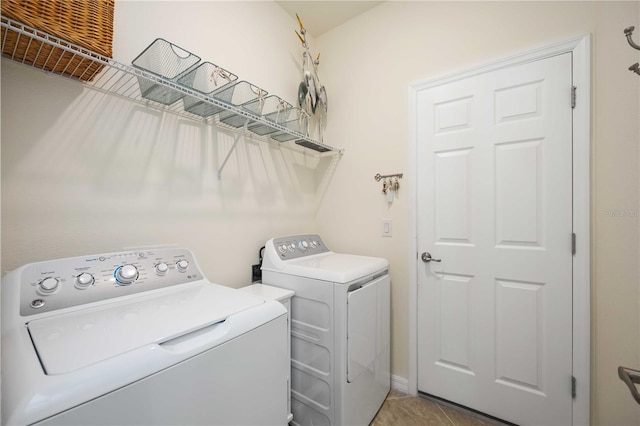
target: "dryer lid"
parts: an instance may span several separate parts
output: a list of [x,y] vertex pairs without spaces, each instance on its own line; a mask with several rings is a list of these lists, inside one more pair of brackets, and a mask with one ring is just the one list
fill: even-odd
[[213,324],[221,322],[231,315],[264,303],[264,300],[234,289],[206,282],[198,282],[154,294],[135,297],[126,300],[28,322],[29,333],[47,375],[63,374],[150,344],[158,344]]
[[278,271],[287,274],[343,284],[348,283],[381,271],[388,268],[389,265],[387,259],[372,257],[331,252],[321,254],[303,257],[282,262],[277,265]]

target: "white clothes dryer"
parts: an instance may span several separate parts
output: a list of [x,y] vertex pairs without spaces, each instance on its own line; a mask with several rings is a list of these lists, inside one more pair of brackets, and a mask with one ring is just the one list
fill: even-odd
[[330,250],[318,235],[295,235],[270,239],[266,244],[262,270],[263,284],[294,290],[295,294],[291,301],[291,402],[294,425],[327,425],[344,426],[369,425],[390,390],[390,283],[387,259],[336,253]]
[[189,249],[159,249],[78,257],[27,264],[7,274],[2,280],[2,424],[39,425],[135,425],[203,424],[210,425],[286,425],[288,411],[286,394],[289,365],[287,354],[287,311],[281,304],[207,281]]

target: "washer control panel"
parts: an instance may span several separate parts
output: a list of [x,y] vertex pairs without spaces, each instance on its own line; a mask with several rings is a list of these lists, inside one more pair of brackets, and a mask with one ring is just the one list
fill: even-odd
[[199,280],[205,278],[198,269],[190,251],[186,249],[159,249],[130,252],[123,252],[70,258],[27,264],[21,274],[20,291],[20,315],[26,316],[85,304],[122,296],[171,286]]
[[273,240],[274,249],[282,260],[289,260],[306,256],[318,254],[331,251],[325,246],[319,235],[311,234],[307,234],[303,235],[299,235],[275,238]]

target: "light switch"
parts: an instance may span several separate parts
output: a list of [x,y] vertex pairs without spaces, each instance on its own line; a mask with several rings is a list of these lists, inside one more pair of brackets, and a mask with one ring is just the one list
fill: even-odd
[[392,221],[390,220],[383,220],[382,223],[382,231],[381,235],[384,237],[391,237],[392,235]]

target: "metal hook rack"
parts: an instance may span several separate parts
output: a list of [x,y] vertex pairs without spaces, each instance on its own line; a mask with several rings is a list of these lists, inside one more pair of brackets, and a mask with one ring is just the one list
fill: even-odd
[[388,178],[392,178],[396,177],[400,179],[403,177],[403,173],[392,174],[386,175],[382,175],[378,173],[374,177],[375,180],[379,182],[381,179]]
[[[630,46],[636,50],[640,50],[640,45],[639,45],[633,41],[632,36],[633,32],[635,29],[634,25],[624,29],[624,33]],[[640,63],[636,63],[627,68],[631,71],[639,75],[640,75]]]
[[640,50],[640,45],[639,45],[632,40],[632,35],[635,28],[636,27],[632,26],[627,28],[624,31],[624,33],[630,46],[637,50]]
[[621,366],[618,366],[618,375],[621,380],[626,384],[636,402],[640,405],[640,394],[637,389],[636,384],[640,384],[640,371]]
[[403,173],[390,174],[386,175],[382,175],[379,173],[374,176],[374,179],[379,182],[384,179],[382,189],[382,193],[386,195],[386,200],[390,205],[393,201],[396,193],[399,191],[400,187],[399,179],[403,177]]

